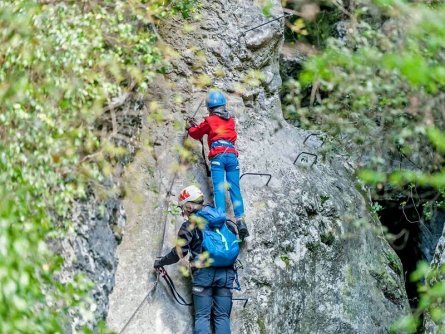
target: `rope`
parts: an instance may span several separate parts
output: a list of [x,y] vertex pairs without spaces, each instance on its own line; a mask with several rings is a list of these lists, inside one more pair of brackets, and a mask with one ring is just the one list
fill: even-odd
[[164,279],[168,286],[174,298],[177,303],[183,306],[192,306],[192,303],[187,303],[184,298],[180,295],[175,286],[173,281],[165,269],[165,268],[162,267],[158,269],[158,270],[160,274]]
[[202,156],[206,169],[207,178],[208,177],[212,176],[211,175],[210,167],[209,166],[206,159],[205,152],[204,144],[202,139],[201,138],[200,142],[202,146]]
[[[184,306],[192,306],[193,302],[187,303],[185,300],[180,294],[177,290],[172,279],[171,278],[168,274],[164,267],[162,267],[157,270],[160,274],[162,278],[163,277],[167,284],[171,292],[173,297],[178,304]],[[237,286],[237,287],[233,289],[240,291],[241,290],[240,285],[238,278],[238,274],[237,269],[240,268],[242,269],[243,267],[240,260],[237,260],[239,263],[238,267],[235,263],[234,268],[236,274],[235,279]],[[248,298],[233,298],[232,296],[232,300],[237,301],[244,301],[243,309],[247,306]]]

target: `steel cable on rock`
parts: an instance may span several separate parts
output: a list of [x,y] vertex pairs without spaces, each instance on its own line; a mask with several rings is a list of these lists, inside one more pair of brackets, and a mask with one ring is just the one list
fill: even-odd
[[132,321],[143,305],[154,292],[156,288],[159,281],[159,273],[157,273],[157,278],[153,286],[151,287],[146,295],[142,301],[138,306],[131,316],[127,321],[124,326],[118,333],[119,334],[125,333],[124,332],[128,326]]
[[[157,252],[157,257],[161,256],[165,238],[167,225],[167,220],[169,201],[169,197],[171,194],[176,180],[178,176],[178,171],[175,171],[171,181],[164,198],[162,205],[162,221],[164,222],[161,242]],[[136,315],[140,310],[144,304],[154,293],[159,282],[160,273],[157,270],[156,275],[156,280],[153,285],[148,291],[144,298],[137,307],[118,334],[124,333],[128,326],[133,320]],[[204,102],[203,98],[194,113],[192,118],[194,118]],[[185,144],[185,140],[187,137],[187,132],[182,141],[182,148]],[[183,162],[181,157],[179,157],[179,163]]]

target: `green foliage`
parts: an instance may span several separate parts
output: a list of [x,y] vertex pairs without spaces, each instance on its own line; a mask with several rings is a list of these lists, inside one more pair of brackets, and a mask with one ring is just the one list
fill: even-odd
[[81,274],[62,282],[57,278],[63,267],[63,259],[55,255],[51,250],[70,228],[71,209],[74,201],[85,197],[90,189],[104,181],[116,161],[124,152],[113,145],[113,137],[101,136],[96,130],[96,124],[106,105],[115,97],[125,93],[134,86],[143,91],[158,73],[168,66],[156,41],[156,34],[149,28],[153,23],[153,15],[174,13],[180,11],[186,16],[192,11],[194,2],[169,1],[57,2],[48,5],[24,1],[0,1],[0,57],[2,65],[0,69],[0,198],[0,300],[0,333],[63,333],[72,316],[80,317],[85,321],[92,320],[94,305],[88,294],[92,286]]
[[318,48],[325,47],[327,40],[335,35],[335,24],[343,18],[341,13],[332,1],[319,1],[311,3],[289,1],[285,1],[285,6],[290,9],[294,10],[300,14],[289,18],[289,23],[286,24],[285,37],[286,41],[290,43],[309,44]]
[[428,137],[431,142],[439,151],[444,152],[445,152],[445,133],[434,127],[431,127],[427,129],[427,133]]
[[286,268],[288,268],[290,264],[290,259],[288,255],[289,254],[283,254],[279,256],[281,257],[280,258],[285,264]]
[[[192,14],[196,12],[197,6],[197,0],[189,0],[175,1],[171,0],[173,1],[169,1],[172,9],[170,10],[170,14],[172,14],[181,13],[184,18],[189,18]],[[162,2],[163,6],[165,6],[164,2]]]
[[423,208],[423,214],[426,220],[431,220],[435,211],[445,211],[445,188],[443,188],[438,191],[437,199],[424,203]]
[[264,2],[261,7],[263,15],[267,17],[270,17],[272,15],[271,12],[273,8],[274,4],[272,1],[268,0]]
[[417,333],[417,329],[420,323],[418,318],[412,315],[407,315],[396,321],[390,328],[389,332],[392,334],[404,333],[409,334],[413,334]]
[[266,326],[265,322],[263,318],[259,318],[257,319],[257,323],[259,330],[260,334],[265,334],[267,333]]
[[171,204],[168,209],[169,214],[173,215],[174,216],[179,216],[181,213],[181,208],[176,205],[172,204]]
[[[392,10],[395,16],[382,24],[385,16],[370,17],[371,13],[379,9],[369,5],[360,7],[349,25],[347,40],[329,39],[325,50],[321,54],[309,58],[299,79],[303,87],[313,84],[313,93],[307,107],[299,109],[296,116],[301,124],[306,127],[315,127],[334,136],[342,146],[353,146],[355,150],[360,149],[368,156],[367,165],[374,170],[386,172],[393,157],[407,156],[425,171],[432,172],[440,168],[443,158],[440,151],[443,147],[443,137],[438,130],[444,127],[443,106],[444,72],[445,40],[443,36],[445,32],[445,6],[438,6],[433,9],[427,6],[417,5],[402,5]],[[286,108],[290,114],[295,114],[295,107],[291,103]],[[368,173],[366,178],[379,179],[380,175],[374,177]],[[283,98],[293,100],[292,96]],[[429,139],[435,140],[433,146]]]
[[376,214],[384,208],[377,202],[373,202],[375,203],[372,203],[371,208],[371,212]]
[[[445,320],[444,303],[443,303],[445,296],[445,266],[443,265],[432,268],[427,262],[419,262],[416,270],[410,275],[410,279],[415,282],[418,282],[418,287],[420,296],[420,300],[418,306],[413,315],[416,320],[421,316],[421,314],[427,311],[431,320],[438,324],[438,332],[442,332]],[[429,284],[426,284],[422,281],[425,281]]]
[[331,231],[330,231],[320,234],[320,238],[321,242],[329,246],[333,244],[335,240],[335,237],[333,232]]
[[330,198],[329,196],[320,195],[320,203],[322,207]]

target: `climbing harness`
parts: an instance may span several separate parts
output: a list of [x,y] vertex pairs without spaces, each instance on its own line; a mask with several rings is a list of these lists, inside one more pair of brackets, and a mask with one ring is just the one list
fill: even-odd
[[218,147],[220,146],[234,148],[235,146],[230,141],[226,141],[226,140],[221,139],[212,143],[210,148],[213,149],[214,147]]
[[[164,279],[171,292],[173,297],[178,304],[182,306],[192,306],[193,304],[192,302],[188,303],[181,295],[177,290],[176,286],[171,278],[168,274],[164,267],[157,268],[157,273]],[[240,260],[237,260],[234,265],[235,275],[235,281],[238,286],[232,289],[240,291],[241,289],[238,277],[238,269],[243,269],[243,266]],[[248,302],[248,298],[232,298],[233,301],[244,301],[243,308],[245,308]]]

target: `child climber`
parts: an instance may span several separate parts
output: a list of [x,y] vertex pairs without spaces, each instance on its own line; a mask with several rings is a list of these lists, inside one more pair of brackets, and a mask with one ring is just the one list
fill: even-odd
[[225,212],[225,181],[226,179],[231,199],[239,235],[242,240],[249,235],[244,219],[244,206],[239,183],[240,174],[239,170],[238,153],[234,146],[237,138],[234,119],[230,115],[226,108],[226,99],[222,92],[218,90],[210,90],[206,100],[209,116],[204,118],[204,121],[197,125],[194,120],[190,120],[187,127],[189,136],[197,140],[201,140],[204,135],[208,135],[207,139],[209,147],[209,158],[211,166],[211,175],[214,191],[214,198],[215,206]]

